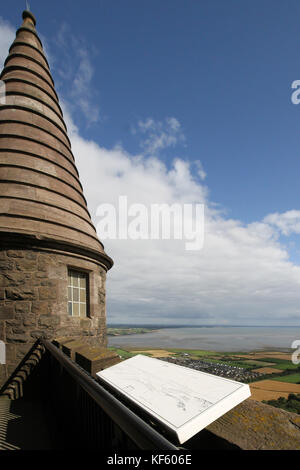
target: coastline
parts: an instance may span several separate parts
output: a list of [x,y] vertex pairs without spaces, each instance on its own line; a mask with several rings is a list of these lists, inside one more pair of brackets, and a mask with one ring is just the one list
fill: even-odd
[[108,342],[109,346],[117,347],[155,349],[171,349],[175,347],[187,350],[198,350],[224,352],[232,352],[275,351],[290,352],[294,340],[300,340],[300,327],[285,327],[285,329],[277,327],[218,327],[208,328],[203,326],[190,328],[188,327],[164,328],[154,329],[146,333],[115,336],[108,336]]

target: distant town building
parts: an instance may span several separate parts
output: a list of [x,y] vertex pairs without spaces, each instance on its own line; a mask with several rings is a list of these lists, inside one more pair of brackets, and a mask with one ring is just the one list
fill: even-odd
[[64,336],[84,339],[89,344],[106,347],[105,282],[106,274],[113,264],[98,238],[87,207],[58,98],[43,47],[35,29],[36,19],[30,11],[23,11],[23,25],[18,30],[0,77],[5,84],[5,95],[1,97],[0,110],[0,338],[6,345],[6,365],[0,365],[0,386],[30,348],[36,339],[42,336],[51,339]]

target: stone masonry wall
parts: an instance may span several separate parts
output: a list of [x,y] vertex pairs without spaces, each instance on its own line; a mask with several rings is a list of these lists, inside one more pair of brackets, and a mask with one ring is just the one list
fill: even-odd
[[[107,347],[106,334],[105,288],[106,271],[95,262],[82,256],[64,253],[30,249],[20,249],[6,250],[0,249],[0,339],[6,343],[6,366],[0,365],[0,387],[23,358],[37,338],[42,336],[48,339],[53,339],[57,337],[70,337],[79,338],[92,345],[102,347]],[[85,318],[73,317],[69,315],[67,306],[68,296],[68,268],[76,269],[87,272],[89,276],[89,296],[90,300],[89,317]]]

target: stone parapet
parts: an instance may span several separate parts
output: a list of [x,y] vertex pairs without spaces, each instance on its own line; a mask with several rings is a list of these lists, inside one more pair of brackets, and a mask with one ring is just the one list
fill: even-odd
[[114,352],[102,347],[97,347],[86,344],[82,338],[74,340],[67,338],[57,338],[52,342],[64,353],[85,370],[94,377],[96,377],[96,373],[114,365],[121,361],[120,357]]
[[207,430],[244,450],[300,450],[300,416],[296,414],[258,402],[254,400],[248,399],[207,427]]
[[112,366],[120,362],[120,357],[115,353],[111,351],[98,348],[93,348],[85,347],[75,352],[75,359],[76,363],[82,367],[94,377],[96,377],[97,372]]
[[64,338],[55,338],[54,343],[58,348],[85,370],[94,377],[96,377],[96,373],[102,370],[118,363],[121,361],[120,357],[114,352],[102,347],[98,347],[87,345],[82,338],[80,339],[72,340]]
[[83,339],[81,338],[75,338],[72,340],[68,340],[63,342],[61,346],[61,348],[62,352],[72,359],[74,362],[75,360],[75,354],[80,350],[86,347],[87,346]]

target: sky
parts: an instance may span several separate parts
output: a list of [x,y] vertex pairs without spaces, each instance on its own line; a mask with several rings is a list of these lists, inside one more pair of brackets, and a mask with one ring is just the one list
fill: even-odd
[[[298,1],[260,0],[125,0],[70,0],[46,2],[31,0],[30,7],[37,19],[37,29],[48,57],[70,136],[75,157],[93,221],[98,228],[97,208],[106,202],[118,206],[118,196],[127,196],[129,204],[182,204],[204,204],[204,241],[202,250],[186,251],[184,240],[103,240],[103,233],[98,233],[115,264],[107,277],[107,323],[142,323],[210,325],[300,325],[300,209],[299,205],[300,143],[300,106],[292,103],[292,83],[300,78],[300,57],[298,52],[300,41],[300,6]],[[25,2],[17,0],[0,6],[0,64],[4,61],[19,25]]]

